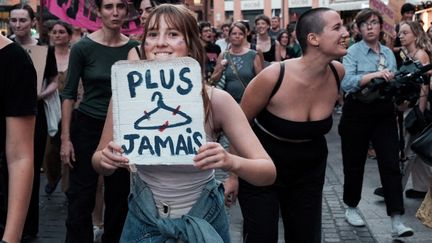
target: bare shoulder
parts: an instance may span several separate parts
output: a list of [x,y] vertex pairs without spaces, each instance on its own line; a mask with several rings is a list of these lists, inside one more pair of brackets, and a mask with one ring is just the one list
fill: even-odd
[[339,77],[340,81],[342,80],[345,74],[345,70],[343,64],[338,61],[335,60],[331,62],[336,69],[337,72]]
[[0,49],[1,49],[7,45],[13,42],[9,39],[5,37],[0,35]]
[[281,65],[286,65],[286,61],[285,63],[278,62],[274,62],[269,66],[262,70],[252,81],[253,82],[257,82],[270,85],[275,84],[277,80],[277,78],[280,74],[281,70]]
[[131,60],[140,60],[140,58],[137,52],[137,49],[138,48],[134,47],[130,49],[128,53],[128,58],[126,59]]
[[419,49],[416,54],[414,58],[414,59],[418,60],[423,64],[425,64],[430,63],[429,54],[428,56],[427,52],[421,49]]
[[219,106],[223,106],[228,104],[229,103],[233,102],[236,103],[230,94],[223,90],[212,87],[209,87],[207,90],[208,94],[209,92],[210,101],[212,105],[212,108],[218,108]]

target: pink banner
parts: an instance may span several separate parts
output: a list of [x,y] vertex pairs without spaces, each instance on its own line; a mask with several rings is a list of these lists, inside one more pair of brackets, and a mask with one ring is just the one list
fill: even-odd
[[[100,19],[97,16],[96,12],[97,8],[93,0],[45,0],[45,6],[49,12],[56,16],[60,19],[73,25],[82,27],[92,31],[99,29],[101,25]],[[135,9],[132,4],[129,4],[129,15],[122,28],[122,33],[129,34],[138,34],[142,33],[142,29],[140,26],[139,14]]]

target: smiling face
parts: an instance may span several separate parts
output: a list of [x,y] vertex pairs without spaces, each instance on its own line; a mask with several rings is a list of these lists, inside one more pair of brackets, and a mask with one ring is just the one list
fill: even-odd
[[327,11],[322,14],[322,20],[326,20],[326,23],[321,34],[318,35],[319,47],[322,51],[331,56],[338,58],[343,56],[347,53],[346,49],[347,45],[346,41],[349,34],[345,27],[343,26],[342,21],[338,13],[334,11]]
[[282,46],[287,46],[289,43],[289,34],[285,32],[283,33],[282,33],[280,37],[280,41],[279,41]]
[[399,36],[401,43],[402,46],[407,47],[411,45],[413,45],[415,46],[416,37],[411,28],[408,24],[403,24],[400,26],[399,35]]
[[261,20],[261,19],[256,21],[256,26],[255,26],[257,33],[257,34],[262,35],[266,34],[267,33],[268,33],[269,26],[265,20]]
[[71,35],[69,35],[66,29],[63,25],[59,24],[55,24],[52,29],[51,31],[51,35],[54,45],[68,45],[70,41],[71,37]]
[[98,9],[98,15],[101,19],[102,23],[103,26],[109,29],[120,29],[124,21],[128,11],[126,3],[122,0],[103,0],[100,9]]
[[29,15],[28,11],[24,9],[15,9],[10,12],[10,25],[13,32],[17,37],[24,37],[30,35],[31,35],[31,29],[35,23],[35,20],[32,20]]
[[163,59],[169,59],[177,57],[183,57],[188,55],[188,49],[185,37],[179,30],[168,24],[163,15],[159,19],[159,23],[155,23],[155,18],[149,19],[149,27],[146,33],[144,41],[144,45],[145,55],[148,60]]

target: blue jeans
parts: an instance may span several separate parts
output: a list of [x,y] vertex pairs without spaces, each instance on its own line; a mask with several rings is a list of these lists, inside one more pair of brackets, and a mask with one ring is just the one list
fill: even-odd
[[223,185],[217,182],[214,179],[207,183],[203,190],[201,195],[197,201],[188,213],[180,218],[163,218],[159,217],[155,204],[151,190],[134,172],[132,175],[132,185],[131,192],[129,196],[129,210],[123,230],[120,242],[128,243],[173,242],[180,240],[187,242],[230,242],[229,233],[229,223],[224,208],[223,191],[224,193]]

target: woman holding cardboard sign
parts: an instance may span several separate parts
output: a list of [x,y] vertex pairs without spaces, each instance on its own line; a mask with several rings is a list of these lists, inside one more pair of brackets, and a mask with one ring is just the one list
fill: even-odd
[[56,61],[53,48],[48,48],[47,46],[43,46],[41,42],[32,36],[31,29],[36,23],[35,13],[29,5],[25,4],[18,4],[13,6],[10,12],[10,26],[16,37],[12,39],[27,50],[32,58],[35,67],[38,74],[38,113],[36,119],[36,124],[34,140],[34,175],[32,195],[24,230],[24,238],[32,238],[36,236],[38,232],[39,216],[39,197],[40,169],[43,161],[48,131],[47,122],[43,100],[54,94],[57,88],[57,70]]
[[[137,166],[137,173],[133,173],[128,215],[120,242],[129,242],[133,239],[145,237],[142,242],[163,242],[167,240],[180,240],[184,242],[229,242],[228,222],[224,207],[223,196],[223,186],[214,180],[214,169],[219,168],[233,172],[251,183],[258,185],[267,185],[273,183],[275,176],[275,167],[249,126],[246,118],[233,98],[226,92],[212,88],[203,84],[202,94],[205,113],[205,129],[208,136],[214,139],[219,132],[224,131],[240,156],[236,156],[225,151],[219,143],[209,142],[200,147],[192,165],[177,165],[163,166],[157,165]],[[168,59],[179,57],[189,56],[197,60],[203,71],[204,57],[204,49],[199,40],[199,32],[196,21],[191,12],[183,6],[171,5],[160,5],[149,16],[145,25],[146,33],[143,39],[143,57],[149,60]],[[97,150],[93,156],[93,166],[99,172],[108,175],[120,168],[128,167],[128,160],[121,155],[122,151],[121,147],[113,142],[112,109],[109,109],[101,140]]]

